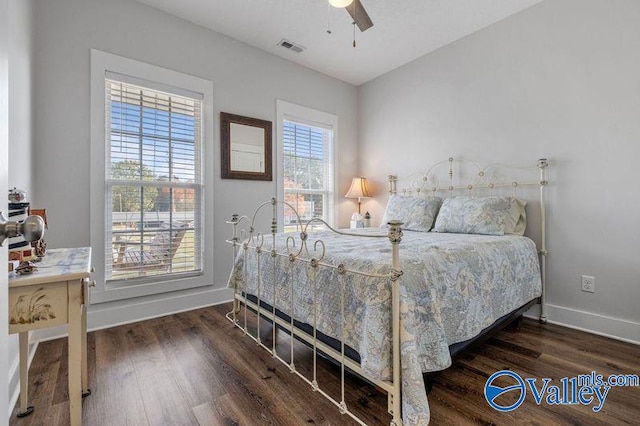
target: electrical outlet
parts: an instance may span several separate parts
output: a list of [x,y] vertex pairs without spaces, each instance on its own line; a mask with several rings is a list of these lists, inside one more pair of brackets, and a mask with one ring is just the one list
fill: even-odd
[[595,293],[595,278],[592,276],[588,276],[582,275],[581,285],[581,289],[584,293],[585,292]]

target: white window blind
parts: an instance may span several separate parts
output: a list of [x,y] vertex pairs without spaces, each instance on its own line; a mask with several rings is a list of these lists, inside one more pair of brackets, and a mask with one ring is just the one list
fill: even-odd
[[202,97],[182,91],[178,94],[139,85],[121,79],[105,78],[106,142],[106,184],[105,213],[106,224],[105,281],[128,283],[151,280],[173,279],[178,276],[200,274],[202,270],[203,237],[202,216]]
[[[319,217],[330,223],[333,216],[333,194],[332,133],[331,129],[288,120],[283,120],[283,177],[284,199],[296,209],[302,221],[308,220],[314,217]],[[298,223],[296,215],[290,208],[284,207],[284,222],[285,230],[293,230]]]

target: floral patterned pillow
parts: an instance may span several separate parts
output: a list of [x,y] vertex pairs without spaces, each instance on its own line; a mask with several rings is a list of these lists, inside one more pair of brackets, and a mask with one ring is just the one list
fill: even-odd
[[403,222],[402,229],[415,231],[428,232],[432,227],[440,206],[442,203],[442,198],[436,197],[420,197],[391,195],[388,201],[386,209],[380,227],[387,227],[388,220],[399,220]]
[[493,235],[518,234],[524,234],[525,222],[524,202],[512,197],[470,197],[462,196],[445,199],[436,220],[434,231],[442,232]]

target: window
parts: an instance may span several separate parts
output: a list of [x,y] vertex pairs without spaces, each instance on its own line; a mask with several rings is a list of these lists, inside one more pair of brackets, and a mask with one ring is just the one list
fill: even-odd
[[201,145],[202,101],[199,95],[185,96],[151,89],[126,82],[118,75],[109,72],[105,80],[106,118],[105,142],[107,147],[105,211],[106,227],[105,276],[107,283],[132,280],[152,276],[156,279],[181,274],[201,273],[202,263],[201,237],[202,231],[200,210],[202,202]]
[[298,218],[304,222],[316,217],[321,218],[331,225],[334,221],[334,137],[337,120],[335,116],[284,102],[278,100],[279,142],[279,155],[281,167],[278,174],[281,198],[296,209],[298,217],[290,207],[282,207],[281,212],[281,225],[286,232],[298,229]]
[[214,154],[206,150],[213,145],[213,85],[210,81],[93,49],[91,55],[91,190],[90,228],[92,255],[96,285],[90,294],[90,303],[94,304],[210,285],[214,282],[213,263],[203,260],[213,256],[213,198],[204,190],[213,187]]

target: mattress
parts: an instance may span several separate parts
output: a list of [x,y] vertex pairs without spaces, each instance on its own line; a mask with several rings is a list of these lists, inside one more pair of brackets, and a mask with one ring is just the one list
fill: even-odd
[[[446,369],[451,363],[449,346],[472,338],[501,317],[541,295],[541,282],[536,245],[526,236],[494,236],[405,231],[399,247],[402,275],[400,282],[401,310],[401,350],[403,393],[403,417],[408,424],[419,424],[427,419],[429,414],[422,373]],[[240,250],[230,277],[230,286],[237,280],[240,290],[257,296],[303,323],[313,324],[314,308],[314,292],[317,299],[317,330],[329,336],[342,340],[360,354],[362,370],[374,379],[391,379],[391,288],[388,281],[354,274],[339,275],[336,269],[324,268],[315,269],[302,262],[291,263],[287,257],[270,255],[271,235],[266,235],[262,253]],[[322,240],[326,251],[323,262],[336,265],[343,264],[349,269],[379,274],[389,273],[391,265],[391,244],[387,238],[378,239],[344,236],[327,231],[309,234],[307,245],[312,256],[319,257],[321,249],[313,254],[314,241]],[[277,234],[275,243],[278,253],[300,250],[300,241],[295,234],[296,246],[286,240],[293,234]],[[383,234],[386,230],[369,228],[358,233]],[[344,294],[344,321],[342,321],[341,294]],[[243,280],[246,262],[247,279]]]

